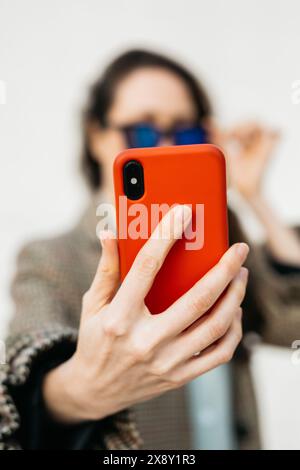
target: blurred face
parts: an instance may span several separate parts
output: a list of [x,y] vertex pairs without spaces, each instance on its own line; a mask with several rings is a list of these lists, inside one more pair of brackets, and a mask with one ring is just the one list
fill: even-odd
[[[137,70],[126,76],[116,89],[115,96],[107,117],[108,124],[112,127],[121,127],[142,122],[153,124],[161,129],[169,129],[177,125],[193,123],[196,118],[196,110],[188,89],[184,82],[175,74],[162,68],[145,68]],[[92,152],[98,162],[102,164],[103,170],[103,187],[109,197],[113,195],[112,167],[115,156],[127,146],[123,132],[118,129],[110,128],[102,129],[94,125],[89,131],[89,141]],[[159,145],[172,145],[170,139],[164,138]]]

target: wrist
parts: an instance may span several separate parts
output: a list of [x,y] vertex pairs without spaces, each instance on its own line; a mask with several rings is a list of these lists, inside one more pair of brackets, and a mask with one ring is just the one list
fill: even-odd
[[42,391],[45,404],[48,411],[54,420],[67,424],[75,424],[87,420],[92,419],[87,404],[88,403],[87,394],[84,389],[84,383],[80,380],[80,376],[76,372],[76,362],[73,355],[70,359],[48,372],[44,379],[42,386]]
[[241,194],[244,198],[250,205],[254,205],[254,206],[262,201],[264,201],[264,198],[260,190],[258,188],[257,190],[249,191],[241,191]]
[[248,193],[247,195],[243,194],[244,197],[246,201],[259,218],[261,214],[268,206],[268,204],[265,198],[260,191],[256,191],[258,192]]

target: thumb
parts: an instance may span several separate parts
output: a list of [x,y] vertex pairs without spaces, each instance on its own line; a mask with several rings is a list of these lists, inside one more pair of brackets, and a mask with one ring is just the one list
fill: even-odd
[[101,308],[112,299],[119,285],[119,257],[117,241],[115,235],[110,231],[100,231],[99,236],[102,247],[102,252],[100,260],[91,288],[97,298],[97,305],[99,309]]

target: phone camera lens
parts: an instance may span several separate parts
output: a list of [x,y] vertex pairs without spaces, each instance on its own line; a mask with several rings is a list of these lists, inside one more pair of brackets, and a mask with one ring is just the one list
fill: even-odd
[[132,200],[136,200],[142,197],[144,193],[144,175],[143,168],[140,162],[135,160],[131,160],[124,165],[123,170],[123,176],[124,192],[127,197]]

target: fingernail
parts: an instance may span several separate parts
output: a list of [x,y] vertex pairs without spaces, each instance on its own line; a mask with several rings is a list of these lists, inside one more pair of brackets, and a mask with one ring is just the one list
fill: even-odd
[[191,218],[192,212],[191,208],[189,206],[185,205],[177,205],[175,208],[175,214],[176,218],[179,217],[177,218],[181,220],[184,222],[185,222]]
[[237,247],[237,252],[239,256],[242,260],[245,260],[249,252],[249,248],[247,244],[245,243],[239,243]]
[[111,232],[110,232],[106,230],[101,230],[99,233],[99,237],[102,248],[105,245],[106,241],[106,240],[111,239],[113,238]]
[[243,267],[240,269],[239,276],[242,281],[247,281],[249,273],[248,269],[246,267]]

